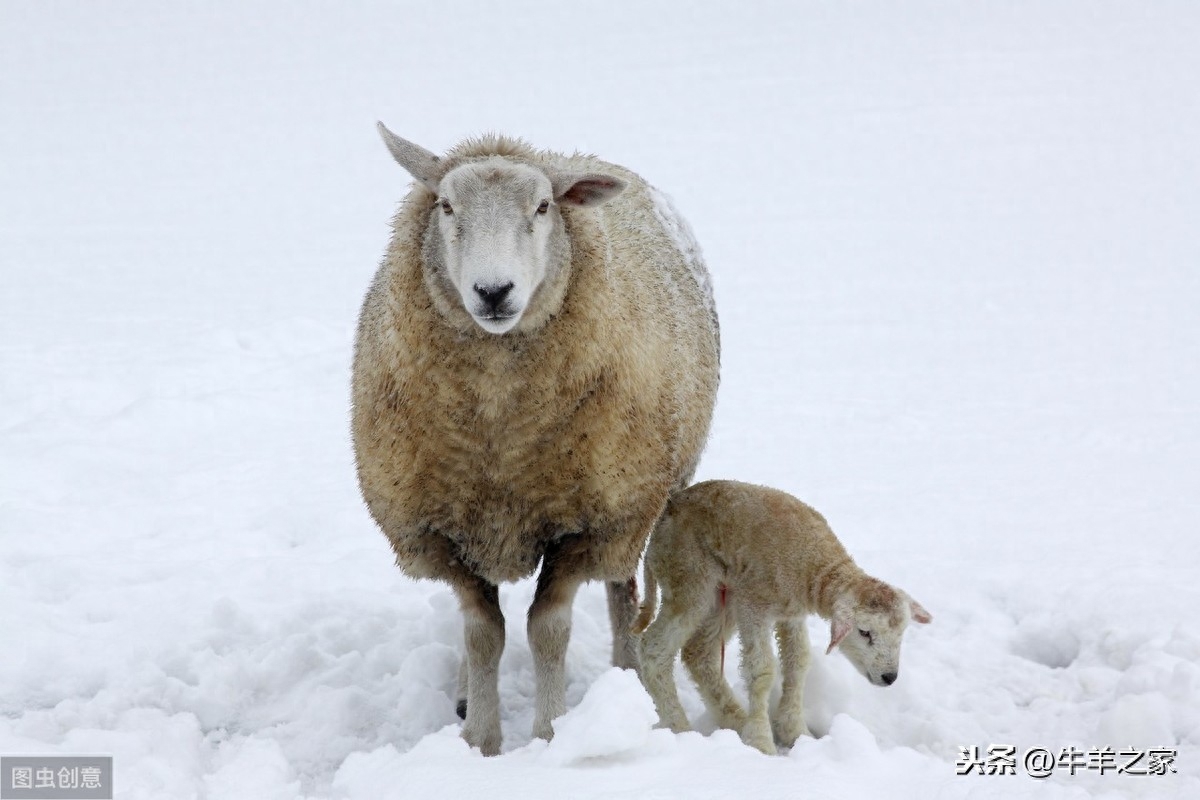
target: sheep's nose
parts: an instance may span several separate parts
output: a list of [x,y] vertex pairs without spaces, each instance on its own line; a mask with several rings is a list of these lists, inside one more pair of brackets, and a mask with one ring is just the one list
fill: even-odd
[[504,284],[483,286],[485,285],[476,284],[472,287],[489,311],[494,311],[498,310],[514,285],[511,281]]
[[896,680],[898,676],[897,672],[887,672],[889,673],[884,673],[880,676],[882,681],[886,685],[892,685]]

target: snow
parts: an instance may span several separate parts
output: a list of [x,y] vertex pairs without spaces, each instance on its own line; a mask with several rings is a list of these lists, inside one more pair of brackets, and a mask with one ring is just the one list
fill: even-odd
[[546,750],[546,758],[558,764],[572,764],[585,763],[589,760],[613,760],[625,755],[635,755],[646,743],[657,720],[653,702],[643,688],[636,672],[614,668],[597,678],[578,705],[553,722],[554,735]]
[[[0,16],[0,620],[0,754],[112,754],[121,798],[169,798],[608,797],[1200,797],[1200,504],[1194,469],[1200,458],[1200,177],[1199,8],[1187,2],[743,4],[542,3],[431,6],[6,2]],[[532,583],[502,588],[508,643],[499,669],[505,752],[487,760],[461,742],[453,703],[462,621],[445,587],[404,579],[358,498],[348,434],[348,381],[353,325],[407,180],[377,139],[376,118],[434,151],[486,130],[504,130],[546,148],[587,151],[634,169],[673,198],[704,250],[722,323],[722,383],[712,438],[697,478],[729,477],[781,487],[819,508],[864,569],[907,590],[935,619],[907,633],[900,680],[887,690],[868,685],[840,655],[814,654],[805,702],[813,738],[769,759],[713,725],[682,671],[681,698],[698,732],[677,735],[649,728],[646,696],[628,674],[611,670],[604,591],[590,584],[575,602],[566,705],[552,744],[530,739],[534,677],[523,625]],[[1167,748],[1178,752],[1168,775],[955,776],[961,746],[1034,748]]]
[[711,276],[704,262],[701,249],[690,226],[674,205],[668,196],[651,185],[648,190],[655,216],[665,229],[676,247],[683,255],[686,266],[692,278],[700,289],[702,300],[710,312],[715,311],[715,300]]

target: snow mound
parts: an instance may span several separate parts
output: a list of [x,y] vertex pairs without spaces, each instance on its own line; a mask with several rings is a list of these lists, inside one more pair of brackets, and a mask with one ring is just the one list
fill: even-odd
[[613,668],[597,678],[578,705],[553,722],[555,737],[548,745],[542,757],[549,764],[568,765],[591,759],[616,759],[640,748],[646,743],[657,717],[652,701],[633,671]]
[[253,797],[259,800],[291,800],[300,794],[300,785],[284,752],[277,742],[254,738],[224,743],[217,750],[213,772],[204,779],[205,787],[210,797]]

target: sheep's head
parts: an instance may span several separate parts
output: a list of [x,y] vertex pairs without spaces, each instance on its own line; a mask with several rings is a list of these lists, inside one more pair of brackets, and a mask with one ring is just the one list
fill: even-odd
[[875,579],[868,579],[865,583],[835,601],[831,627],[831,639],[827,653],[837,647],[860,672],[875,686],[890,686],[898,677],[900,653],[903,634],[910,619],[923,624],[931,622],[931,615],[918,603],[903,592]]
[[570,260],[570,248],[559,206],[591,207],[605,202],[625,189],[622,180],[603,174],[551,171],[497,155],[463,163],[447,171],[436,155],[394,135],[380,123],[380,131],[395,160],[436,197],[430,208],[430,225],[424,253],[427,281],[450,291],[480,329],[500,336],[518,327],[540,288],[560,274]]

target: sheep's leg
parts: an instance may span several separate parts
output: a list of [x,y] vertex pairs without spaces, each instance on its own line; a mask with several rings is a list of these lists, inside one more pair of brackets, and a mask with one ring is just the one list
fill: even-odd
[[640,671],[637,639],[632,633],[631,628],[638,611],[637,604],[637,587],[636,578],[631,577],[626,581],[608,582],[606,586],[607,592],[609,613],[613,636],[612,663],[616,667]]
[[577,590],[586,577],[586,560],[571,550],[569,545],[560,540],[549,546],[544,556],[533,601],[528,612],[527,631],[534,662],[536,697],[533,737],[549,740],[553,735],[552,721],[565,712],[565,658],[570,635],[572,605]]
[[770,638],[771,627],[767,621],[741,608],[738,617],[738,626],[742,647],[742,672],[748,688],[749,704],[746,723],[741,732],[741,738],[747,744],[767,754],[776,754],[768,713],[768,700],[774,677],[774,658]]
[[[495,755],[499,753],[501,741],[501,729],[499,712],[498,669],[505,638],[504,618],[499,605],[498,587],[472,575],[455,583],[453,587],[459,599],[464,616],[464,635],[466,647],[466,706],[462,737],[472,746],[479,747],[483,755]],[[460,682],[464,676],[460,668]]]
[[465,720],[466,716],[469,671],[468,666],[468,659],[465,654],[460,663],[457,684],[456,707],[456,713],[460,718]]
[[783,691],[774,725],[775,738],[781,744],[790,748],[801,735],[811,735],[803,717],[802,705],[805,677],[809,662],[809,639],[803,618],[780,621],[775,628],[779,646],[780,663],[783,676]]
[[747,720],[746,712],[736,698],[722,671],[721,647],[727,638],[722,621],[721,609],[717,609],[706,617],[695,633],[683,647],[682,659],[689,673],[697,685],[706,705],[715,718],[719,727],[739,731],[744,727]]

